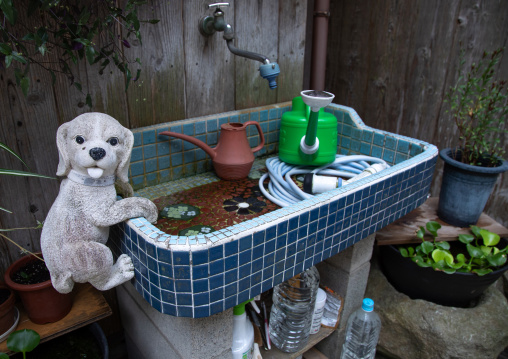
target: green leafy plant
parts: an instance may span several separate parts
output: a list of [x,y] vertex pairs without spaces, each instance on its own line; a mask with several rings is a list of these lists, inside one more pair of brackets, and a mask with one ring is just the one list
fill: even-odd
[[461,54],[457,82],[446,94],[446,101],[450,107],[448,111],[456,124],[459,134],[459,145],[453,154],[455,160],[476,166],[493,167],[497,166],[500,158],[504,157],[505,151],[500,140],[499,134],[508,132],[506,125],[506,118],[508,114],[507,87],[507,81],[496,79],[496,68],[503,54],[504,49],[500,48],[490,53],[486,51],[478,63],[473,63],[467,73],[463,72],[465,62],[463,50]]
[[[10,334],[7,340],[7,348],[14,352],[20,352],[23,354],[23,358],[26,359],[26,352],[30,352],[38,346],[40,342],[40,335],[36,331],[29,329],[24,329],[22,330],[15,331]],[[7,359],[10,357],[4,353],[0,353],[0,359]]]
[[[13,65],[16,80],[26,97],[30,84],[28,74],[31,65],[37,65],[50,73],[54,84],[57,73],[62,75],[83,94],[82,84],[72,67],[84,58],[91,65],[98,66],[98,72],[101,76],[111,64],[124,74],[126,91],[131,81],[139,78],[141,70],[141,62],[139,58],[130,61],[124,52],[130,48],[133,40],[141,42],[140,24],[144,22],[154,24],[159,20],[142,21],[138,17],[138,7],[147,3],[139,0],[127,0],[121,8],[116,0],[94,0],[90,1],[68,0],[0,0],[0,60],[7,68]],[[86,101],[91,108],[92,104],[90,93],[86,93]],[[138,68],[132,71],[133,65]]]
[[[497,247],[500,241],[500,236],[485,229],[480,228],[476,226],[470,226],[472,234],[460,234],[457,240],[462,244],[460,249],[457,254],[450,250],[451,247],[449,242],[441,241],[435,241],[438,236],[437,232],[441,227],[440,223],[433,221],[428,221],[425,227],[421,227],[416,231],[416,236],[422,240],[421,244],[415,247],[411,246],[400,246],[399,250],[402,256],[410,259],[421,267],[430,267],[438,271],[442,271],[448,274],[452,274],[456,272],[461,272],[466,273],[470,272],[475,273],[480,276],[487,274],[505,265],[507,261],[508,246],[502,249]],[[432,238],[432,242],[425,239],[427,232]]]
[[[21,176],[38,177],[42,178],[55,179],[55,178],[42,175],[30,172],[14,170],[0,168],[0,175],[8,175]],[[9,153],[14,156],[28,169],[29,169],[28,165],[21,159],[22,158],[6,145],[4,143],[0,142],[0,149],[7,151]],[[6,211],[7,212],[12,213],[12,212],[4,208],[0,207],[0,210]]]
[[[1,232],[6,232],[23,229],[39,229],[43,227],[43,222],[37,221],[37,226],[30,228],[14,228],[6,229],[0,228],[0,237],[1,237],[10,242],[16,246],[21,249],[22,252],[27,252],[33,255],[37,258],[43,261],[43,259],[36,255],[25,249]],[[50,177],[30,172],[16,170],[4,169],[0,168],[0,175],[26,176],[31,177],[38,177],[42,178],[55,179],[54,177]],[[23,165],[29,169],[27,164],[23,161],[19,155],[6,145],[0,141],[0,149],[6,151],[18,159]],[[4,208],[0,207],[0,210],[5,212],[12,213],[12,212]]]

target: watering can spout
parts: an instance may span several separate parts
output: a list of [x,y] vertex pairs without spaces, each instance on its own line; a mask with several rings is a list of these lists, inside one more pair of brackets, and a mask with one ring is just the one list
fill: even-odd
[[319,148],[319,141],[317,137],[317,133],[319,114],[320,109],[329,105],[333,101],[334,95],[328,92],[312,90],[301,91],[302,101],[312,109],[309,116],[306,134],[301,140],[300,149],[306,154],[314,154]]

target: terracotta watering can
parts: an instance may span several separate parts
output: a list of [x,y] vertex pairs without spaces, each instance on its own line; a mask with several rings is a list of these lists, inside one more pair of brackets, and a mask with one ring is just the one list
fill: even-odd
[[[221,125],[221,130],[218,143],[213,149],[203,142],[190,136],[178,133],[166,131],[161,132],[160,135],[164,135],[182,139],[191,143],[203,149],[211,158],[217,176],[225,180],[237,180],[247,177],[254,161],[254,153],[262,149],[264,145],[265,141],[261,128],[258,122],[254,121],[250,121],[243,123],[228,123]],[[251,148],[247,138],[246,127],[250,125],[256,125],[260,138],[260,142],[258,146]]]

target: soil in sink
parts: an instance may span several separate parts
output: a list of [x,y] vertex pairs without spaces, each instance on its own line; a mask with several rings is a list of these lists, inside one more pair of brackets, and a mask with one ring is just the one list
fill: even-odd
[[263,196],[258,185],[258,179],[245,178],[237,181],[228,181],[222,180],[158,198],[153,201],[159,209],[159,217],[156,226],[167,234],[183,236],[189,236],[208,233],[228,227],[257,217],[279,208],[279,207]]

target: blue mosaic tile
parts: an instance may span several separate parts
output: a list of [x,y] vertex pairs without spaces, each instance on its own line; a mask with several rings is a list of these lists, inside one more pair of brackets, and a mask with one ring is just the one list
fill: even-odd
[[[111,237],[115,255],[126,253],[132,256],[135,267],[134,286],[153,307],[166,314],[180,316],[205,317],[233,306],[271,288],[282,281],[335,254],[392,222],[422,203],[428,193],[438,152],[431,144],[419,145],[411,140],[365,127],[358,115],[350,109],[332,105],[325,110],[338,117],[339,153],[367,153],[400,164],[397,169],[389,169],[390,176],[354,193],[339,189],[339,200],[331,200],[336,195],[328,194],[312,199],[310,209],[302,203],[220,231],[208,236],[183,238],[162,235],[150,224],[142,218],[129,221],[146,235],[146,240],[168,245],[173,251],[148,245],[129,227],[125,228],[125,233],[112,230]],[[134,152],[130,170],[133,187],[137,189],[144,185],[170,178],[174,180],[199,170],[210,170],[211,162],[204,152],[175,139],[168,140],[166,136],[158,136],[157,153],[158,167],[139,158],[140,151],[153,151],[152,135],[168,128],[167,124],[149,130],[147,136],[142,136],[146,130],[135,130],[138,149]],[[169,128],[175,132],[192,131],[203,140],[216,140],[219,123],[257,119],[268,133],[267,140],[277,142],[281,116],[289,107],[259,111],[255,110],[226,114],[218,119],[192,120],[188,123],[174,124]],[[194,251],[189,257],[189,249],[179,250],[175,246],[197,246],[209,245],[209,249]],[[417,155],[421,157],[416,168],[404,169],[404,163],[414,162]],[[260,226],[264,229],[245,236],[241,233]],[[276,150],[276,146],[265,145],[264,153]],[[249,134],[256,134],[255,127],[249,126]],[[313,206],[324,201],[319,210]],[[249,138],[257,144],[255,135]],[[269,223],[278,220],[277,226]],[[235,234],[235,240],[228,239]],[[191,150],[194,156],[187,154]]]

